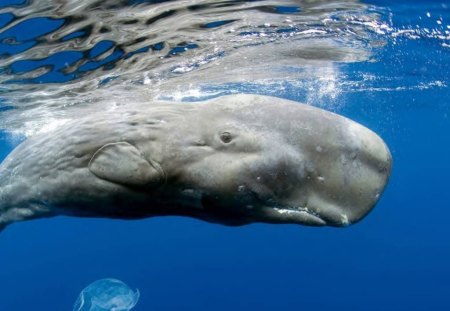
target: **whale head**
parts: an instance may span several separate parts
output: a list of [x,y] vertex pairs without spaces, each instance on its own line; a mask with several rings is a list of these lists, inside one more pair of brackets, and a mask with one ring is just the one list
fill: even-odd
[[316,226],[345,226],[358,222],[373,209],[385,187],[391,170],[391,155],[386,145],[378,135],[361,125],[346,118],[321,109],[277,98],[252,95],[233,95],[210,100],[185,122],[190,127],[178,132],[173,139],[185,156],[177,156],[177,180],[186,196],[195,194],[201,204],[191,214],[210,221],[233,225],[240,225],[255,222],[278,223],[291,223]]

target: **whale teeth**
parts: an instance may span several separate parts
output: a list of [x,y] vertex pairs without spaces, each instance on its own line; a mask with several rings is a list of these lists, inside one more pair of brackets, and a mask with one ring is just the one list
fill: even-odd
[[327,224],[321,217],[314,213],[303,207],[299,208],[293,208],[291,207],[287,208],[275,207],[271,209],[273,214],[274,213],[278,214],[281,219],[288,220],[299,223],[317,226],[322,226]]
[[350,223],[348,219],[348,216],[344,214],[339,215],[341,216],[341,223],[343,226],[347,226],[351,224]]
[[319,214],[312,211],[307,207],[303,207],[297,206],[299,207],[274,207],[274,210],[281,214],[287,214],[300,213],[304,213],[320,218],[320,216]]
[[274,208],[275,211],[281,214],[290,214],[301,213],[305,213],[307,212],[301,211],[290,209],[286,209]]

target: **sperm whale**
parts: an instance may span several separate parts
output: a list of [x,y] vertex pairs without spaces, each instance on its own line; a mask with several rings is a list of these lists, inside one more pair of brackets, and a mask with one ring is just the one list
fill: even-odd
[[10,153],[0,166],[0,227],[19,221],[61,215],[131,219],[168,215],[183,215],[226,225],[242,225],[255,222],[276,223],[291,223],[315,226],[345,226],[358,222],[376,205],[389,178],[392,160],[387,146],[378,135],[361,125],[342,116],[314,107],[274,97],[241,94],[225,96],[197,103],[155,102],[149,105],[127,104],[113,111],[93,113],[67,123],[53,131],[31,137]]

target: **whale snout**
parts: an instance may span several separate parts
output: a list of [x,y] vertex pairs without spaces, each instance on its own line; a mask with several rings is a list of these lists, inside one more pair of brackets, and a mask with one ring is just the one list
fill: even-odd
[[342,126],[342,132],[334,137],[335,141],[334,150],[324,157],[318,156],[316,165],[318,172],[309,201],[310,208],[329,226],[346,226],[358,222],[370,212],[379,200],[389,178],[392,165],[392,155],[384,142],[377,134],[353,121],[346,120],[346,126]]
[[378,201],[388,181],[391,170],[392,162],[391,154],[385,143],[377,134],[365,127],[349,119],[327,112],[321,112],[303,123],[316,130],[307,132],[302,128],[297,129],[298,133],[296,140],[290,140],[299,156],[292,158],[291,170],[297,177],[291,177],[291,181],[295,180],[295,184],[291,183],[280,188],[291,190],[271,208],[263,210],[262,214],[266,217],[268,222],[281,223],[294,223],[313,226],[328,226],[343,227],[356,223],[366,216],[374,207]]

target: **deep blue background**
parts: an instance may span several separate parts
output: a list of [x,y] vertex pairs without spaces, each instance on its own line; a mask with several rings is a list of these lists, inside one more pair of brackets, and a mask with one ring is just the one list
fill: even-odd
[[[0,310],[70,310],[82,288],[99,278],[114,277],[141,291],[141,298],[135,310],[344,310],[450,310],[450,274],[450,182],[450,87],[412,88],[393,90],[398,86],[412,86],[431,81],[442,81],[448,86],[450,73],[450,49],[442,47],[437,40],[427,39],[414,40],[400,39],[383,48],[375,58],[379,61],[342,65],[341,69],[350,81],[364,72],[379,77],[369,90],[344,93],[340,99],[346,103],[339,112],[370,127],[384,138],[392,151],[394,164],[391,181],[376,209],[360,223],[345,229],[313,228],[290,225],[253,225],[236,228],[229,228],[185,218],[169,217],[130,222],[93,219],[58,218],[19,223],[11,226],[0,235]],[[415,8],[403,9],[406,2],[391,6],[395,26],[415,24],[418,11],[424,16],[428,5],[448,16],[448,9],[443,9],[440,2],[423,2]],[[0,148],[1,156],[12,149],[3,136]],[[378,88],[391,88],[383,92]]]

